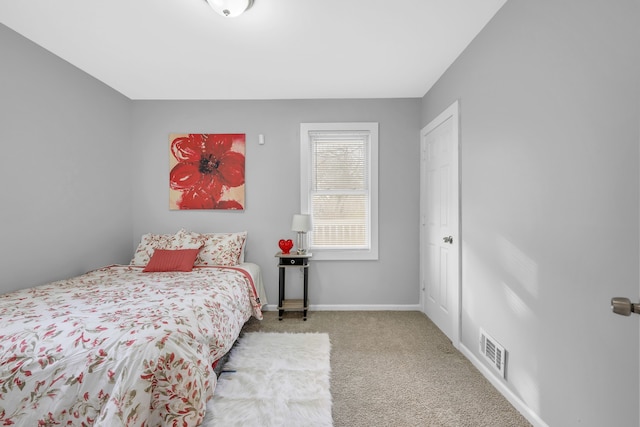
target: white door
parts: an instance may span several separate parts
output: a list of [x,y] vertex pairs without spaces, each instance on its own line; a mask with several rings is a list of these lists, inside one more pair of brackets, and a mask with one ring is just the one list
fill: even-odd
[[420,234],[420,266],[421,302],[423,311],[449,338],[457,349],[459,343],[460,327],[460,270],[459,195],[459,160],[458,155],[459,133],[459,119],[458,102],[456,101],[421,131],[421,135]]

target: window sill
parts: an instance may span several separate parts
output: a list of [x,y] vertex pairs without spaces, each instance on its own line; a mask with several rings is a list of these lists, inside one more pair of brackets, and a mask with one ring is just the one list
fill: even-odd
[[313,260],[316,261],[320,260],[342,261],[376,260],[378,260],[378,255],[377,250],[362,251],[356,250],[334,250],[311,248],[310,250],[313,254]]

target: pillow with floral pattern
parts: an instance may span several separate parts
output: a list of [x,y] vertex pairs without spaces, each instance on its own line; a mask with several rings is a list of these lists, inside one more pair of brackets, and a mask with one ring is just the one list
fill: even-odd
[[236,233],[205,233],[199,235],[203,240],[204,245],[201,249],[196,259],[195,266],[234,266],[243,260],[244,244],[247,236],[247,232],[238,232]]
[[129,265],[146,266],[149,262],[154,253],[155,249],[195,249],[200,248],[203,244],[203,239],[194,236],[182,228],[175,234],[160,234],[148,233],[143,235],[132,260]]

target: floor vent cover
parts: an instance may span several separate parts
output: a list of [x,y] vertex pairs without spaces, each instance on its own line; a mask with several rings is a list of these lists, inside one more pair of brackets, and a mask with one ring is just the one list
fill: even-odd
[[480,329],[480,352],[493,368],[497,370],[504,379],[505,377],[505,365],[506,353],[504,349],[500,344],[487,334],[484,330]]

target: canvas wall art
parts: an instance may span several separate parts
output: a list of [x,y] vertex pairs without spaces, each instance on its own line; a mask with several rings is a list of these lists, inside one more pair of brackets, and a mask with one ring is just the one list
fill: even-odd
[[245,134],[171,134],[169,138],[170,148],[170,172],[169,176],[170,196],[170,209],[175,210],[202,209],[224,209],[243,210],[245,203],[245,155],[246,139]]

